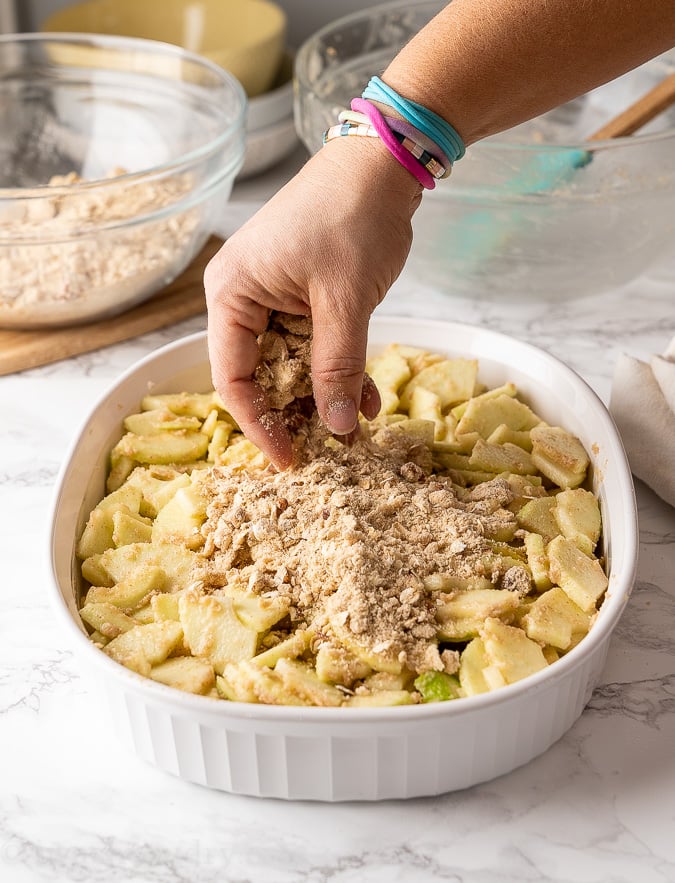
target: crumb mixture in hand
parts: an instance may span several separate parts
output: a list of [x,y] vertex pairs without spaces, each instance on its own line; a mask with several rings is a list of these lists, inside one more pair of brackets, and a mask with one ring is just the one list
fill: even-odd
[[310,373],[312,331],[311,318],[275,312],[271,315],[268,327],[258,338],[260,357],[254,379],[267,395],[270,408],[274,410],[282,410],[295,401],[312,395],[312,389]]
[[[386,664],[415,671],[442,670],[457,661],[441,658],[436,635],[434,575],[468,578],[483,574],[499,585],[503,578],[513,587],[520,575],[491,572],[491,539],[515,523],[513,514],[505,508],[514,498],[507,482],[499,478],[459,497],[449,478],[431,474],[431,453],[411,435],[384,427],[346,446],[330,437],[315,415],[296,423],[296,466],[283,472],[215,467],[204,485],[209,502],[204,528],[206,565],[199,576],[207,592],[235,582],[258,594],[288,598],[292,623],[314,625],[319,646],[323,643],[359,647]],[[291,408],[311,391],[308,372],[311,345],[309,320],[276,316],[260,341],[264,362],[255,374],[275,409]]]

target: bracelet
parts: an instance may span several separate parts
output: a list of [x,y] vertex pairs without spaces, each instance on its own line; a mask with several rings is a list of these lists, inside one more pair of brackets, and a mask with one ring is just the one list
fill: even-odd
[[461,158],[465,152],[465,146],[461,137],[450,124],[434,112],[415,102],[404,98],[378,77],[372,77],[363,93],[362,98],[377,101],[391,107],[402,115],[404,119],[418,129],[440,147],[452,163]]
[[406,121],[398,118],[385,115],[385,120],[388,124],[391,130],[397,135],[407,138],[419,146],[438,162],[443,169],[443,173],[438,177],[447,178],[451,173],[453,164],[437,144],[427,137],[416,128]]
[[375,128],[371,125],[367,117],[363,116],[367,122],[354,125],[349,122],[345,122],[341,121],[341,124],[332,126],[323,133],[323,145],[336,138],[342,136],[353,136],[351,135],[370,137],[380,137]]
[[[347,135],[362,135],[372,137],[379,137],[377,130],[371,125],[367,116],[361,113],[350,111],[343,111],[338,115],[342,125],[333,126],[324,132],[323,139],[324,144],[336,137]],[[405,149],[415,157],[430,173],[436,179],[448,177],[450,170],[437,161],[435,157],[422,145],[400,133],[393,131],[394,136]],[[389,119],[385,117],[385,122]]]
[[399,142],[387,125],[383,116],[375,105],[364,99],[354,98],[351,103],[351,109],[362,112],[367,116],[383,142],[393,157],[416,178],[420,184],[427,189],[435,189],[435,180],[431,173]]
[[[394,134],[404,136],[427,151],[430,156],[437,160],[444,169],[444,173],[435,177],[448,178],[452,170],[452,163],[439,147],[434,142],[405,120],[396,117],[384,115],[385,121]],[[364,114],[348,110],[342,110],[338,116],[339,122],[349,122],[369,124],[368,117]]]
[[432,155],[419,144],[402,134],[393,132],[399,143],[426,168],[435,179],[440,179],[448,176],[450,172]]

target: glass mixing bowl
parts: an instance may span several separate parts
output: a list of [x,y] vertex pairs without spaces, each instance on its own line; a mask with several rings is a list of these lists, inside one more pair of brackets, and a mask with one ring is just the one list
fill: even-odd
[[[452,294],[510,301],[572,298],[613,288],[638,276],[675,243],[675,109],[665,112],[637,135],[585,144],[586,137],[675,69],[675,53],[671,52],[600,88],[529,123],[471,146],[450,177],[426,194],[413,220],[414,241],[406,270],[421,281]],[[337,113],[361,92],[372,75],[382,72],[390,60],[445,4],[436,0],[417,3],[405,0],[363,10],[324,27],[303,44],[296,57],[295,119],[300,136],[311,153],[320,149],[322,132],[337,121]]]
[[105,318],[143,301],[174,279],[201,249],[214,227],[243,160],[246,98],[237,80],[215,64],[174,46],[146,40],[80,35],[17,35],[0,39],[0,327],[28,328],[64,325]]

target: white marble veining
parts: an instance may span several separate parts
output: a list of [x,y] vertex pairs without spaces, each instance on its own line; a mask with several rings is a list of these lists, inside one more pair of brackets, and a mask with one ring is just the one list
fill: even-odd
[[[138,358],[163,343],[204,326],[201,318],[121,345],[0,380],[0,574],[0,880],[10,883],[108,883],[414,883],[491,883],[495,881],[570,883],[673,883],[675,873],[675,513],[644,486],[638,486],[642,548],[636,589],[613,638],[602,682],[576,726],[545,755],[509,775],[466,791],[432,799],[367,805],[308,805],[236,797],[186,784],[146,766],[116,745],[103,720],[91,716],[91,698],[47,603],[45,588],[46,517],[54,478],[75,428],[108,383]],[[539,345],[571,364],[607,401],[614,361],[621,350],[639,357],[662,351],[675,330],[675,261],[620,291],[555,306],[535,303],[513,307],[454,299],[423,288],[404,273],[382,306],[382,312],[480,323]],[[233,203],[243,217],[278,179],[271,176],[236,189]]]

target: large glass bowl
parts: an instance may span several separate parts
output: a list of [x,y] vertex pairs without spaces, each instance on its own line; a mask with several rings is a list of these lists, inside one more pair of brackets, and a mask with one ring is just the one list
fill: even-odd
[[152,41],[86,35],[21,35],[0,38],[0,327],[50,327],[100,319],[128,309],[161,289],[187,266],[211,234],[243,160],[246,96],[236,79],[216,65],[176,47]]
[[[619,79],[516,129],[473,145],[455,167],[450,180],[440,182],[434,191],[427,192],[413,220],[414,241],[407,269],[423,282],[450,293],[482,298],[514,300],[571,298],[610,289],[638,276],[675,244],[675,109],[662,114],[638,135],[591,143],[583,139],[675,69],[675,54],[670,52]],[[406,0],[366,9],[324,27],[304,43],[296,56],[296,127],[311,152],[320,149],[322,132],[337,121],[337,113],[362,91],[371,76],[382,72],[392,57],[446,4],[435,0],[416,3]]]

